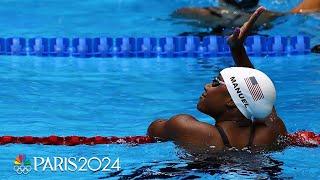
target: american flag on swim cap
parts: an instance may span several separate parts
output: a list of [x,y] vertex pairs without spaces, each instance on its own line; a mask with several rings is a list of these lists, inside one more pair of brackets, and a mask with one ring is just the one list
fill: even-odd
[[251,77],[249,77],[244,79],[249,90],[254,100],[255,101],[256,101],[260,100],[264,98],[264,96],[260,87],[255,77],[253,76]]

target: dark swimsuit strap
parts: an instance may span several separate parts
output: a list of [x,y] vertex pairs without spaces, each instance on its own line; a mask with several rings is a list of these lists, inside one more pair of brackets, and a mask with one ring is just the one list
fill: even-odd
[[[215,125],[221,137],[223,142],[226,147],[230,148],[232,147],[230,143],[226,134],[221,126],[217,125]],[[250,135],[248,144],[249,145],[245,146],[250,148],[253,144],[254,137],[255,131],[255,125],[254,127],[253,122],[250,126]]]
[[227,136],[222,128],[223,127],[221,127],[217,125],[216,126],[216,127],[220,135],[225,146],[230,148],[233,146],[231,146]]
[[205,7],[202,9],[207,9],[205,10],[209,11],[210,14],[214,16],[216,16],[220,18],[224,17],[222,16],[223,15],[213,9],[209,7]]
[[249,142],[247,146],[248,147],[252,147],[255,133],[255,127],[253,123],[252,124],[250,127],[250,135]]
[[[224,17],[223,16],[221,13],[210,7],[205,7],[202,9],[206,9],[211,15],[216,16],[220,18]],[[237,20],[242,17],[242,14],[238,14],[228,23],[231,24],[232,24]]]

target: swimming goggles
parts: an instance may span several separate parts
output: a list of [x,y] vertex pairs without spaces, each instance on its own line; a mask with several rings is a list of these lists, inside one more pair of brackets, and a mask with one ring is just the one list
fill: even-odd
[[221,81],[218,77],[215,77],[212,82],[212,86],[216,86],[215,87],[222,85],[220,84],[225,85],[225,82]]

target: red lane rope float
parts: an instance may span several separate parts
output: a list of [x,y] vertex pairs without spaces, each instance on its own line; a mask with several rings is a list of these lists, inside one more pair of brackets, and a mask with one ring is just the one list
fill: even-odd
[[[53,136],[44,137],[22,136],[21,137],[11,136],[0,136],[0,145],[13,144],[32,144],[55,145],[64,145],[68,146],[83,145],[111,144],[142,144],[153,143],[158,142],[154,138],[147,136],[137,136],[117,137],[113,136],[109,137],[96,136],[94,137],[72,136],[66,136],[64,137],[52,135]],[[300,146],[315,147],[320,145],[320,134],[315,134],[314,132],[304,131],[299,131],[288,135],[287,138],[289,141],[289,145]]]
[[0,136],[0,145],[11,144],[33,144],[54,145],[65,145],[69,146],[82,145],[87,145],[108,144],[140,144],[153,143],[157,141],[155,139],[148,136],[137,136],[117,137],[113,136],[109,137],[96,136],[94,137],[72,136],[66,136],[64,137],[52,135],[53,136],[45,137],[21,136],[22,137],[8,136]]
[[300,131],[292,134],[290,134],[289,133],[288,138],[290,142],[290,145],[299,146],[316,147],[320,145],[320,134],[315,134],[314,132],[306,131]]

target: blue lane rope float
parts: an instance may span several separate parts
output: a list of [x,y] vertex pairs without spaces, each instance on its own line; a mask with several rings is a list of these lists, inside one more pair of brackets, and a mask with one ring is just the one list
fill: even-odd
[[[207,36],[202,39],[196,36],[178,36],[174,37],[169,37],[155,38],[149,37],[135,38],[131,37],[119,38],[100,37],[98,38],[41,38],[43,37],[29,39],[20,37],[10,38],[0,38],[0,55],[10,55],[27,56],[25,55],[38,56],[65,57],[71,56],[84,58],[95,57],[209,57],[226,56],[230,55],[230,50],[227,44],[227,37],[221,36]],[[249,36],[245,43],[245,47],[248,54],[252,56],[277,56],[303,54],[307,54],[311,52],[310,47],[310,38],[305,36],[296,36],[292,37],[274,36],[270,37],[258,36]]]

